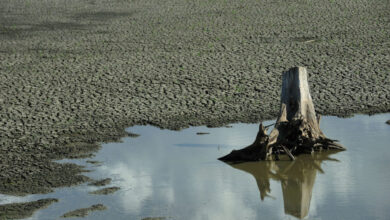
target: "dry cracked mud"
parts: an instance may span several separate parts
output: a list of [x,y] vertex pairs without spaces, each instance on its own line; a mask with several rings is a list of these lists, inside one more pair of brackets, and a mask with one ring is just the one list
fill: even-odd
[[207,1],[173,0],[128,1],[118,0],[63,1],[59,0],[47,1],[1,0],[0,9],[0,193],[19,195],[50,192],[53,187],[68,186],[91,180],[81,174],[82,167],[72,164],[57,164],[52,159],[88,157],[98,150],[101,142],[119,141],[122,136],[135,136],[123,129],[132,125],[149,124],[168,129],[178,129],[197,125],[220,126],[235,122],[256,122],[275,117],[278,110],[282,70],[299,65],[308,67],[310,90],[318,113],[326,115],[348,116],[354,113],[390,112],[390,76],[389,72],[390,28],[390,9],[388,0],[338,0],[334,1],[304,0],[285,1],[281,0],[213,0]]
[[121,187],[107,187],[105,188],[104,188],[97,190],[89,192],[91,194],[102,195],[106,195],[111,194],[121,189],[119,188]]
[[1,220],[6,219],[20,219],[25,218],[31,216],[34,212],[38,210],[46,207],[55,202],[58,202],[58,199],[55,199],[50,198],[46,199],[41,199],[36,201],[20,203],[14,203],[3,205],[0,206],[0,218]]
[[61,217],[65,218],[76,217],[83,217],[87,216],[90,212],[95,211],[100,211],[108,209],[102,204],[96,204],[86,208],[82,208],[68,212],[61,216]]
[[106,179],[97,180],[90,183],[87,185],[100,186],[104,186],[110,184],[112,179],[110,178],[104,178]]

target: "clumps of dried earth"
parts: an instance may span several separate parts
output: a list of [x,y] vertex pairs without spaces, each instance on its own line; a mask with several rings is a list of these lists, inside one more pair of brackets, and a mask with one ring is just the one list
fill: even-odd
[[90,212],[95,211],[101,211],[107,209],[103,204],[96,204],[87,208],[83,208],[77,209],[73,211],[68,212],[61,216],[61,217],[65,218],[74,217],[83,217],[87,216]]
[[97,180],[90,183],[87,185],[100,186],[104,186],[110,184],[112,179],[110,178],[104,178],[106,179]]
[[26,218],[30,216],[36,211],[39,209],[44,208],[55,202],[58,202],[58,199],[49,198],[47,199],[42,199],[35,201],[31,202],[19,203],[14,203],[3,205],[0,206],[0,218],[1,220],[6,219],[19,219]]
[[119,190],[121,188],[119,187],[107,187],[102,189],[101,189],[90,192],[90,194],[104,195],[111,194]]
[[388,63],[390,26],[390,13],[388,0],[378,0],[373,5],[364,0],[311,1],[295,0],[286,4],[282,0],[246,1],[233,0],[195,1],[170,0],[162,2],[158,0],[142,1],[90,1],[68,0],[39,1],[1,0],[0,10],[0,193],[22,195],[33,193],[48,193],[53,187],[68,186],[91,180],[81,174],[82,167],[72,164],[57,164],[54,159],[89,157],[99,149],[100,143],[118,141],[121,137],[134,136],[123,129],[133,125],[151,124],[162,128],[177,129],[199,125],[220,126],[235,122],[255,122],[276,117],[279,105],[281,72],[293,66],[307,66],[311,93],[318,113],[325,115],[349,116],[354,113],[377,113],[390,111],[390,84]]

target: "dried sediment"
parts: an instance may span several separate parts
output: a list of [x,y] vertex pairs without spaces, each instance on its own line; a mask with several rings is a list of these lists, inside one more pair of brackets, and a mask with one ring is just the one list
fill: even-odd
[[103,195],[111,194],[119,190],[121,188],[119,187],[107,187],[105,188],[104,188],[90,192],[90,194]]
[[87,185],[100,186],[104,186],[110,184],[112,179],[110,178],[104,178],[106,179],[97,180],[90,183]]
[[101,211],[107,209],[103,204],[96,204],[86,208],[76,209],[76,210],[68,212],[61,216],[61,217],[65,218],[74,217],[83,217],[87,216],[90,212],[95,211]]
[[55,202],[58,202],[58,199],[49,198],[47,199],[41,199],[36,201],[21,203],[13,203],[4,205],[0,205],[0,218],[1,220],[6,219],[19,219],[26,218],[30,216],[36,211],[40,209],[44,208]]
[[280,79],[280,73],[288,67],[298,65],[307,67],[310,73],[310,88],[317,112],[324,115],[348,116],[353,113],[374,113],[390,111],[390,87],[388,59],[388,48],[390,32],[388,2],[383,0],[368,5],[366,1],[290,1],[288,5],[283,1],[228,1],[221,0],[192,2],[164,1],[108,1],[98,0],[93,5],[86,1],[36,1],[27,3],[20,0],[2,0],[0,8],[0,193],[13,194],[40,193],[48,192],[54,187],[76,184],[89,179],[79,174],[83,168],[75,165],[53,163],[52,159],[87,157],[99,148],[98,142],[118,141],[122,137],[132,135],[123,130],[127,127],[139,124],[149,124],[171,129],[178,129],[194,125],[219,126],[234,122],[256,122],[277,117]]

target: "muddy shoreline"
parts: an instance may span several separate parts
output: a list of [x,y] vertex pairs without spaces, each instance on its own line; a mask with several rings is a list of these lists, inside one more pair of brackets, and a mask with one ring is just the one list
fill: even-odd
[[69,186],[92,180],[82,175],[83,168],[73,164],[54,164],[53,159],[89,157],[98,150],[101,142],[119,141],[121,137],[134,136],[123,129],[135,125],[149,124],[168,129],[181,129],[189,126],[206,125],[214,127],[236,122],[257,122],[276,117],[279,106],[281,73],[290,67],[300,65],[308,67],[310,89],[316,109],[320,114],[346,117],[356,113],[375,113],[390,112],[390,84],[388,59],[389,51],[389,5],[385,0],[370,4],[365,1],[293,1],[287,7],[283,1],[234,1],[227,3],[221,0],[207,2],[157,1],[73,1],[31,2],[29,6],[24,1],[5,0],[0,7],[0,194],[21,195],[50,192],[54,187]]

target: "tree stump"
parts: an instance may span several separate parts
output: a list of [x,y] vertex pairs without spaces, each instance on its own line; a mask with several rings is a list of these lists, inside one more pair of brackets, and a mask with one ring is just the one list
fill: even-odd
[[234,150],[229,154],[218,159],[224,161],[245,161],[268,160],[278,159],[280,154],[287,154],[291,160],[295,159],[294,155],[327,149],[345,150],[346,149],[334,140],[327,138],[320,129],[319,123],[320,121],[320,116],[317,117],[310,93],[307,78],[307,72],[305,67],[295,67],[283,73],[282,84],[281,105],[279,115],[275,124],[274,128],[268,136],[267,129],[260,123],[259,131],[253,144],[240,150]]

